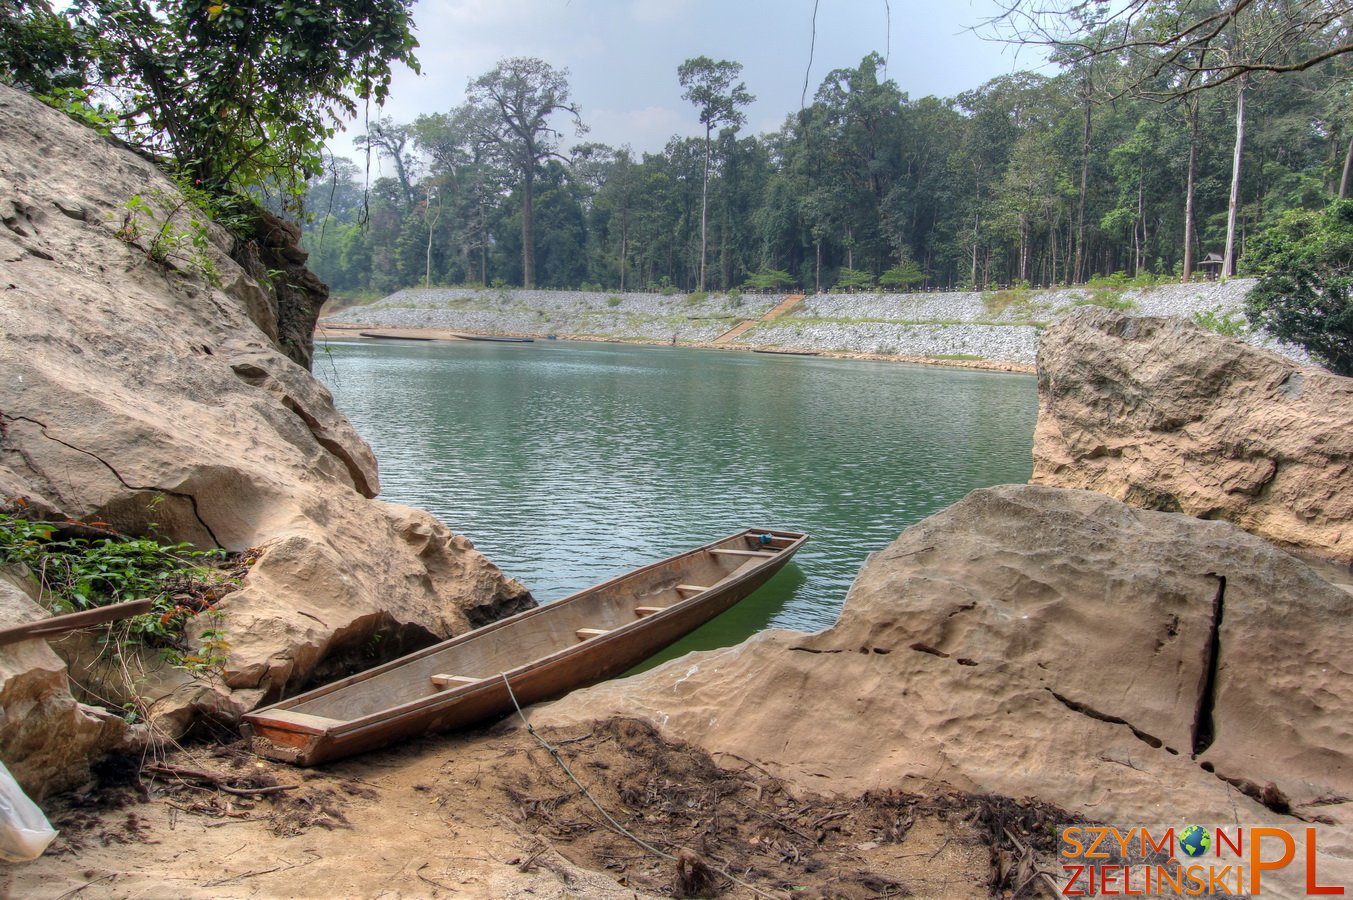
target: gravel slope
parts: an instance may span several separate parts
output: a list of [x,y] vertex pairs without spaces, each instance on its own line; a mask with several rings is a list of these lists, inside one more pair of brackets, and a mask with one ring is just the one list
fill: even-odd
[[[1235,279],[1226,282],[1199,282],[1123,290],[1068,288],[1051,291],[1022,291],[895,294],[871,293],[812,295],[777,320],[756,326],[738,338],[741,346],[938,359],[977,359],[1032,366],[1042,330],[1087,302],[1112,306],[1131,315],[1191,317],[1204,312],[1243,319],[1244,298],[1255,280]],[[402,290],[372,304],[339,312],[329,321],[388,328],[427,328],[490,334],[512,334],[698,344],[711,342],[742,320],[757,320],[786,298],[786,294],[698,295],[564,291],[436,288]],[[1300,349],[1278,343],[1265,333],[1247,334],[1243,339],[1308,365],[1311,361]]]

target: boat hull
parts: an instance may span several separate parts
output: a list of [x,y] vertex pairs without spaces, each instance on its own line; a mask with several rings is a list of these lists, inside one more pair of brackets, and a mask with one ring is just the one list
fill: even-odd
[[486,342],[509,343],[530,343],[534,342],[534,338],[529,337],[511,336],[487,335],[480,335],[464,333],[454,333],[454,337],[464,340]]
[[[255,749],[265,756],[301,765],[317,765],[422,735],[466,727],[514,711],[513,697],[522,706],[559,697],[571,691],[622,674],[749,596],[779,571],[808,538],[803,533],[751,529],[645,567],[559,601],[505,619],[371,670],[244,716],[244,731],[255,738]],[[573,609],[585,608],[599,598],[631,607],[637,619],[524,663],[498,666],[479,649],[479,644],[514,643],[513,635],[564,630],[586,632]],[[467,683],[378,710],[380,691],[404,672],[411,683],[440,668],[449,671],[474,659],[474,675]],[[699,592],[664,607],[635,606],[646,598],[668,595],[676,586],[689,591],[692,586],[679,583],[700,564],[707,576],[714,555],[733,569],[721,580]],[[351,718],[339,718],[340,710],[357,710]],[[748,552],[739,547],[769,547]]]

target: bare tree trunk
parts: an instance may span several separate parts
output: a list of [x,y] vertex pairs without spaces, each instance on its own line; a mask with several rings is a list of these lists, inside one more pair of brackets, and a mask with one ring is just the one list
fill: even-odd
[[1048,280],[1049,287],[1054,286],[1057,282],[1058,254],[1058,230],[1059,224],[1057,220],[1058,217],[1054,217],[1050,230],[1051,256],[1050,274]]
[[1076,227],[1076,242],[1074,268],[1074,278],[1076,282],[1084,282],[1085,209],[1088,190],[1088,181],[1090,162],[1090,150],[1092,119],[1092,89],[1090,65],[1087,61],[1084,85],[1084,111],[1082,135],[1082,163]]
[[701,225],[701,238],[699,280],[698,291],[705,291],[706,277],[707,217],[709,174],[711,151],[711,129],[708,125],[705,143],[704,174],[702,192]]
[[[1139,224],[1134,229],[1134,243],[1136,244],[1134,256],[1134,276],[1139,275],[1144,267],[1144,254],[1147,237],[1146,230],[1146,222],[1144,214],[1144,173],[1139,173],[1139,184],[1137,218]],[[1140,238],[1137,232],[1140,228]]]
[[1019,266],[1020,274],[1019,281],[1024,282],[1032,282],[1032,275],[1030,268],[1030,228],[1026,217],[1021,214],[1020,229],[1020,257]]
[[1353,174],[1353,136],[1351,134],[1345,158],[1338,194],[1339,199],[1347,199],[1350,185],[1350,179]]
[[822,243],[820,236],[816,241],[816,260],[815,283],[815,292],[820,294],[822,290],[821,277]]
[[487,230],[483,204],[482,199],[479,205],[480,221],[480,237],[479,242],[481,273],[480,282],[481,286],[488,287],[487,270]]
[[523,267],[523,287],[528,290],[534,288],[534,219],[533,200],[534,170],[529,165],[524,172],[523,185],[521,234],[523,245],[522,249]]
[[1189,119],[1189,155],[1187,168],[1183,274],[1182,280],[1186,283],[1191,281],[1195,263],[1194,231],[1195,227],[1195,192],[1198,149],[1198,102],[1196,98],[1190,100]]
[[620,274],[620,290],[623,294],[625,290],[626,261],[627,257],[628,213],[627,209],[625,215],[622,216],[621,239]]
[[1235,273],[1235,261],[1234,257],[1236,230],[1238,215],[1243,144],[1245,131],[1245,109],[1246,77],[1242,76],[1237,79],[1236,134],[1232,172],[1232,180],[1228,210],[1227,235],[1222,277],[1232,277]]
[[971,251],[971,290],[978,290],[977,281],[978,257],[978,245],[979,213],[974,213],[974,222],[973,239]]

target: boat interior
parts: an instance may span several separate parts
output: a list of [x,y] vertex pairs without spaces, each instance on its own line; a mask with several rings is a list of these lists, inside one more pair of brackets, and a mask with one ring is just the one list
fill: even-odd
[[703,594],[755,568],[794,543],[797,534],[750,530],[696,550],[650,565],[552,603],[484,627],[437,646],[335,684],[334,689],[274,711],[299,722],[316,716],[328,723],[349,721],[444,691],[473,684],[593,640],[684,602],[696,602]]

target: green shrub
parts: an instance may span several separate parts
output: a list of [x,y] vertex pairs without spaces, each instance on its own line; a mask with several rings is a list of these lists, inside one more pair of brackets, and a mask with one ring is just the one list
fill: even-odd
[[618,296],[609,296],[606,302],[608,307],[612,307],[612,308],[620,306],[623,302],[622,298]]
[[1092,305],[1123,312],[1137,308],[1138,304],[1131,299],[1123,296],[1120,290],[1111,288],[1098,288],[1090,291],[1089,295],[1081,294],[1072,303],[1077,306]]
[[1135,276],[1128,276],[1126,272],[1120,270],[1106,276],[1093,276],[1087,281],[1085,286],[1092,289],[1100,289],[1121,290],[1133,288],[1147,288],[1156,286],[1163,281],[1165,277],[1149,272],[1142,272]]
[[1243,315],[1221,311],[1218,306],[1207,310],[1195,312],[1192,317],[1195,323],[1213,332],[1229,337],[1242,337],[1248,329],[1248,323]]
[[865,271],[844,267],[839,270],[837,281],[832,288],[832,292],[848,292],[860,290],[871,290],[874,286],[874,280],[872,275]]
[[1246,298],[1246,311],[1250,322],[1267,330],[1280,339],[1296,343],[1336,374],[1353,376],[1353,200],[1337,200],[1320,212],[1297,210],[1287,212],[1251,245],[1244,261],[1246,270],[1262,276]]
[[883,273],[879,279],[879,286],[891,288],[908,287],[924,282],[927,276],[913,261],[907,261],[894,266]]
[[787,272],[780,270],[763,269],[759,272],[750,276],[744,283],[743,287],[754,290],[779,290],[795,284],[795,279]]
[[1029,287],[1022,285],[1006,289],[984,292],[982,296],[983,305],[991,315],[998,316],[1008,309],[1013,307],[1017,310],[1029,308],[1032,304],[1033,294]]
[[[56,523],[31,520],[0,512],[0,565],[25,564],[40,584],[40,600],[55,613],[73,612],[144,598],[153,599],[152,612],[128,619],[117,627],[129,642],[160,649],[171,663],[197,673],[221,668],[228,648],[219,616],[212,616],[212,625],[201,633],[201,647],[190,647],[184,633],[185,625],[199,614],[219,612],[207,597],[223,593],[218,589],[236,576],[220,567],[227,554],[222,550],[200,551],[185,543],[162,544],[151,538],[132,538],[116,534],[103,523]],[[76,530],[108,536],[92,537],[67,536]]]

